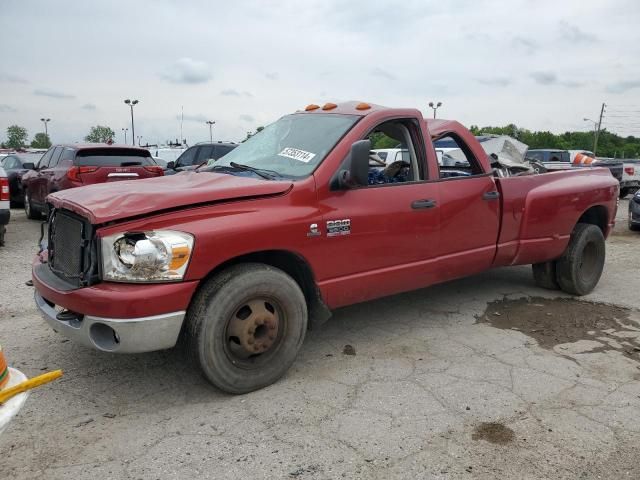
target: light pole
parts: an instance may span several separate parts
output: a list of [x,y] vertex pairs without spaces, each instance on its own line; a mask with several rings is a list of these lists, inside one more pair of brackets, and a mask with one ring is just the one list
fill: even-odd
[[429,102],[428,106],[433,109],[433,117],[435,120],[436,116],[436,112],[438,108],[442,106],[442,102],[436,102],[438,103],[434,105],[434,102]]
[[206,124],[210,125],[209,126],[210,134],[210,141],[213,142],[212,135],[212,126],[217,122],[213,121],[209,121],[211,120],[207,121],[206,120]]
[[128,128],[122,128],[122,130],[124,133],[124,144],[128,143],[127,142],[127,134]]
[[597,138],[597,134],[598,122],[591,119],[585,117],[584,119],[583,117],[583,121],[588,121],[593,123],[594,125],[594,155],[595,153]]
[[43,122],[45,130],[45,134],[48,138],[48,130],[47,125],[50,120],[50,118],[41,118],[42,123]]
[[131,111],[131,115],[132,143],[135,147],[135,136],[134,121],[133,110],[133,106],[139,103],[138,100],[134,100],[126,99],[125,98],[124,103],[130,106]]
[[137,137],[138,141],[138,146],[141,146],[141,142],[142,136],[139,136]]

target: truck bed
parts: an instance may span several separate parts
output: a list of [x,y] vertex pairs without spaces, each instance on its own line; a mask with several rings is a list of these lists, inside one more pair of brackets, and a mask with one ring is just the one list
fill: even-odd
[[[565,250],[573,227],[580,216],[590,208],[605,208],[606,218],[615,218],[616,204],[612,198],[617,198],[617,192],[611,192],[618,187],[602,181],[603,177],[610,178],[612,173],[606,168],[592,167],[550,172],[536,175],[517,176],[495,179],[501,194],[502,210],[502,221],[498,240],[494,266],[499,266],[536,263],[557,258]],[[608,236],[613,224],[604,225],[604,236]]]

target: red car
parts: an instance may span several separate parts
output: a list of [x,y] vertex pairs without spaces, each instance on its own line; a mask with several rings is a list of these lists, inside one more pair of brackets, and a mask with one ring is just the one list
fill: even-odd
[[[427,120],[415,109],[391,109],[367,104],[310,105],[303,111],[288,115],[265,128],[202,172],[184,172],[174,176],[118,185],[104,184],[52,194],[47,246],[35,257],[32,272],[37,307],[54,330],[83,345],[119,354],[172,348],[180,337],[197,365],[211,382],[227,392],[242,393],[266,386],[281,377],[293,363],[309,325],[318,325],[327,320],[332,309],[477,273],[498,266],[532,264],[536,284],[578,295],[589,293],[599,281],[605,263],[605,240],[614,225],[619,185],[606,168],[511,176],[508,171],[492,168],[488,156],[473,135],[456,121]],[[432,141],[444,138],[454,139],[468,160],[450,168],[439,165]],[[383,167],[370,150],[382,138],[406,152],[402,160]]]
[[98,144],[71,144],[51,147],[40,159],[36,165],[22,165],[32,170],[21,176],[24,196],[24,207],[28,218],[34,219],[46,213],[47,209],[45,198],[51,193],[76,187],[100,183],[163,176],[163,170],[153,160],[149,151],[145,149],[129,146]]

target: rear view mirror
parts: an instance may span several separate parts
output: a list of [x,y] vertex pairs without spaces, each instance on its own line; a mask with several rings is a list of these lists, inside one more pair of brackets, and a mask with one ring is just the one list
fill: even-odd
[[166,167],[168,169],[175,169],[175,161],[168,161]]
[[35,170],[35,164],[31,162],[26,162],[22,164],[22,168],[28,170]]
[[350,153],[344,165],[346,167],[339,171],[337,180],[339,188],[352,188],[368,185],[369,163],[369,158],[371,147],[371,140],[361,140],[354,143],[351,147]]

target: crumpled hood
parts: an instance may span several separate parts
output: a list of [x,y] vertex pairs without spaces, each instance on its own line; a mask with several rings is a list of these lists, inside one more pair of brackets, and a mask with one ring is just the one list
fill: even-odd
[[156,212],[199,204],[213,203],[220,201],[267,196],[285,193],[293,187],[291,181],[271,181],[226,174],[183,172],[175,175],[142,180],[120,181],[69,189],[50,194],[46,199],[56,208],[65,208],[89,219],[92,224],[98,224]]

